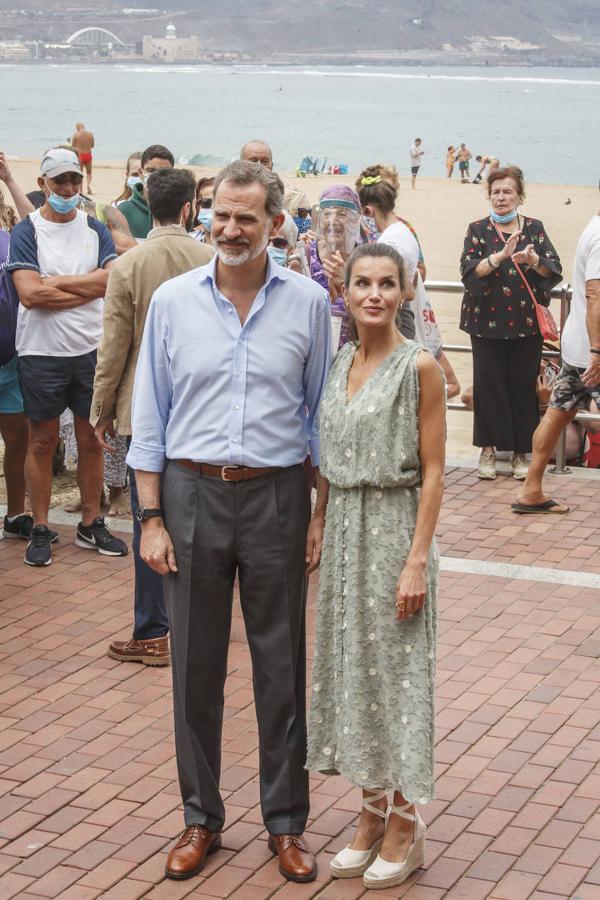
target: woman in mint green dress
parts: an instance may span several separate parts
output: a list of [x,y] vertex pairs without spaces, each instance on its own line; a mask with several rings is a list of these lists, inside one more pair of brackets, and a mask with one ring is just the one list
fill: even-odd
[[437,556],[434,534],[443,492],[445,428],[445,395],[443,377],[433,357],[419,345],[403,338],[395,325],[404,290],[404,271],[401,256],[389,245],[371,243],[355,250],[347,265],[344,297],[359,340],[348,344],[338,353],[331,370],[320,411],[321,459],[316,520],[309,533],[308,552],[309,569],[317,566],[322,548],[307,767],[323,773],[343,775],[363,790],[363,807],[355,839],[330,864],[335,877],[363,876],[367,888],[388,888],[400,884],[423,863],[425,827],[414,805],[433,798],[433,758]]

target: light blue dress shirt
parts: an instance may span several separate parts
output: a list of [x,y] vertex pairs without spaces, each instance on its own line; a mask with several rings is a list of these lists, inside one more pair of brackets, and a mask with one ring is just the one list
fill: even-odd
[[309,452],[314,465],[319,465],[318,409],[331,361],[331,325],[327,293],[316,283],[269,260],[265,283],[257,294],[243,327],[233,304],[219,291],[215,279],[216,256],[209,264],[163,283],[154,294],[148,312],[135,377],[132,408],[132,441],[126,462],[134,469],[162,473],[166,459],[190,459],[215,465],[288,466],[302,463]]

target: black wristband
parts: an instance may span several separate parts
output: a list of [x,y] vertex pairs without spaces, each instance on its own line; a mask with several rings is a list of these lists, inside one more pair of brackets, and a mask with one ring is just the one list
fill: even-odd
[[590,350],[591,353],[600,355],[600,349],[592,348]]

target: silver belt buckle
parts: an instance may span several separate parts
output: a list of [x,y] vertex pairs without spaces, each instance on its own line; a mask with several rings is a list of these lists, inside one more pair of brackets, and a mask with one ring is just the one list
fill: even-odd
[[230,470],[234,471],[239,469],[242,467],[238,465],[226,465],[221,467],[221,477],[223,481],[228,482],[233,481],[233,479],[227,477],[226,473]]

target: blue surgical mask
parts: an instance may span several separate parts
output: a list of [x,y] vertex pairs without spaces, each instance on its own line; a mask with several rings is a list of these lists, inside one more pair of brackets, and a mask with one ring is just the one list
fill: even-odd
[[518,214],[516,209],[512,211],[503,215],[498,214],[492,210],[490,210],[490,217],[492,221],[498,224],[505,224],[509,223],[515,219]]
[[212,229],[213,217],[213,213],[211,209],[200,209],[197,214],[197,221],[204,226],[205,229],[210,232]]
[[129,176],[127,179],[127,186],[133,189],[134,186],[138,184],[142,184],[143,182],[142,178],[138,176]]
[[268,244],[267,251],[272,260],[280,265],[285,267],[287,263],[287,251],[284,249],[275,247]]
[[53,192],[51,192],[48,198],[48,202],[54,211],[59,214],[66,214],[74,210],[79,205],[81,197],[80,192],[67,199],[60,196]]

